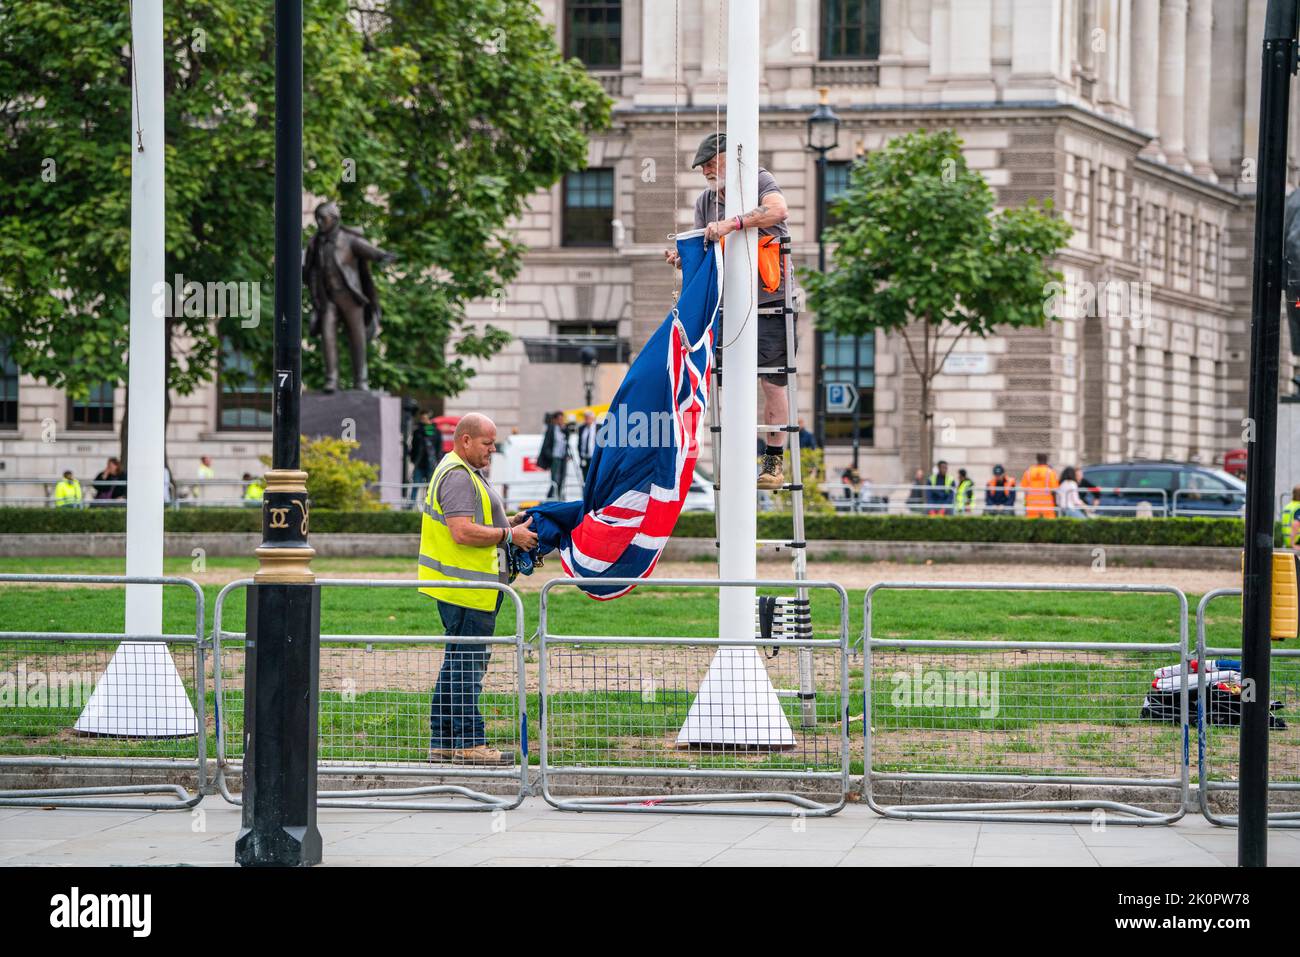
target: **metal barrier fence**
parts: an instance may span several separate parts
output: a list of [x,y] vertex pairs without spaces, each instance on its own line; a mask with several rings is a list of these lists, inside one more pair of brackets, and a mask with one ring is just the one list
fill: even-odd
[[[1026,512],[1025,489],[1018,486],[1009,490],[1017,493],[1015,505],[985,505],[985,487],[978,486],[973,489],[970,506],[960,508],[956,501],[954,488],[945,486],[871,483],[856,490],[843,482],[822,482],[817,485],[837,511],[859,514],[894,515],[977,516],[981,515],[1024,516]],[[1191,515],[1238,514],[1197,509],[1193,504],[1194,496],[1211,499],[1210,493],[1181,490],[1175,493],[1172,507],[1169,494],[1165,489],[1145,487],[1108,487],[1100,490],[1104,495],[1128,495],[1127,501],[1107,503],[1085,501],[1089,517],[1143,517],[1162,518],[1168,516]],[[931,493],[955,496],[946,502],[929,502],[924,498]],[[1063,505],[1053,493],[1053,507],[1057,517],[1064,517]],[[1080,495],[1093,497],[1088,488],[1080,488]],[[1178,504],[1180,492],[1184,503]]]
[[[107,771],[194,773],[196,784],[193,794],[177,783],[155,782],[94,786],[44,787],[0,791],[0,806],[23,806],[175,810],[191,808],[200,801],[206,785],[205,601],[201,588],[192,580],[170,577],[0,574],[0,583],[44,585],[136,585],[183,586],[193,591],[195,606],[194,631],[182,634],[0,631],[0,672],[7,673],[15,698],[0,708],[0,768],[78,768],[88,772]],[[126,795],[173,795],[169,800],[122,800]],[[179,662],[168,652],[177,650]]]
[[[831,590],[838,596],[839,616],[836,639],[776,639],[560,635],[553,631],[552,591],[580,585],[576,579],[552,579],[541,588],[538,627],[541,783],[543,799],[560,810],[748,814],[788,814],[767,808],[719,808],[682,806],[728,802],[779,802],[792,804],[809,816],[828,816],[842,809],[847,799],[850,773],[848,639],[848,595],[840,585],[823,581],[759,581],[603,579],[601,586],[639,585],[654,588],[734,588]],[[751,783],[753,790],[643,794],[617,779],[660,779],[666,782],[684,778]],[[621,792],[573,799],[555,795],[566,779],[594,779],[590,789]],[[798,658],[811,657],[812,691],[802,690]],[[787,780],[808,784],[806,794],[767,789]],[[643,589],[621,602],[662,600],[663,596]],[[821,803],[808,795],[838,792],[834,803]],[[814,723],[806,725],[804,705],[812,695]]]
[[[1212,824],[1237,827],[1237,816],[1218,814],[1210,808],[1210,791],[1239,791],[1239,782],[1233,779],[1239,754],[1239,735],[1218,729],[1239,729],[1239,709],[1233,708],[1230,700],[1218,707],[1212,692],[1207,700],[1208,670],[1197,664],[1198,790],[1200,811]],[[1270,677],[1270,699],[1282,701],[1277,727],[1271,719],[1269,733],[1269,792],[1300,792],[1300,715],[1293,714],[1300,699],[1300,649],[1271,648]],[[1241,648],[1208,646],[1206,632],[1207,608],[1215,599],[1241,596],[1241,590],[1225,588],[1207,592],[1199,602],[1196,613],[1196,653],[1199,664],[1223,655],[1240,656]],[[1269,812],[1269,828],[1300,828],[1300,806],[1293,802],[1289,811]],[[1211,780],[1215,755],[1222,757],[1227,768],[1225,780]],[[1207,715],[1206,700],[1213,702]]]
[[[317,792],[319,806],[431,810],[508,810],[518,806],[526,792],[528,760],[527,707],[524,656],[524,613],[521,598],[511,587],[495,583],[440,583],[438,587],[495,589],[513,606],[515,628],[510,637],[321,634],[318,776],[428,777],[516,782],[507,796],[490,794],[457,783]],[[472,646],[466,655],[491,655],[491,647],[513,648],[513,655],[492,658],[477,703],[488,745],[511,745],[510,763],[491,767],[431,761],[432,720],[473,710],[472,693],[460,690],[462,681],[443,669],[447,646]],[[216,709],[217,788],[228,802],[239,805],[243,799],[230,791],[229,778],[242,772],[243,685],[232,680],[243,668],[235,668],[233,644],[243,653],[245,632],[225,630],[223,620],[227,596],[254,583],[245,578],[223,587],[215,603],[213,632]],[[322,588],[410,589],[430,586],[427,580],[317,579]],[[444,795],[469,798],[471,803],[384,802],[380,798],[431,796]],[[435,675],[453,686],[441,693],[442,707],[433,697]],[[435,603],[429,599],[426,615],[437,618]]]
[[[1151,685],[1153,665],[1181,664],[1187,659],[1187,599],[1179,589],[1169,586],[922,582],[881,582],[869,587],[864,598],[864,799],[877,813],[894,818],[1092,823],[1094,816],[1019,812],[1069,811],[1118,812],[1108,823],[1169,824],[1184,816],[1188,803],[1188,681],[1181,682],[1176,726],[1166,729],[1139,716],[1144,695]],[[873,598],[882,590],[1150,593],[1174,595],[1180,608],[1178,640],[1164,643],[877,639],[873,631]],[[1163,812],[1125,802],[1087,798],[881,805],[874,791],[881,782],[902,782],[936,790],[951,784],[1105,785],[1178,791],[1177,806]],[[1130,777],[1106,776],[1094,772],[1109,768],[1133,768]]]

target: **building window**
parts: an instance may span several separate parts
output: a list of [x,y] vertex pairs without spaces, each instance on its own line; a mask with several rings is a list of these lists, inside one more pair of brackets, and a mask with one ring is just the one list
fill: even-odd
[[[859,407],[856,417],[860,445],[871,447],[874,443],[874,374],[875,338],[873,332],[860,337],[839,335],[825,331],[822,343],[822,380],[824,384],[837,383],[852,383],[857,387]],[[824,438],[827,445],[852,445],[855,414],[826,412],[824,419]]]
[[18,400],[19,372],[18,367],[3,344],[0,344],[0,430],[16,430],[18,422]]
[[821,59],[873,60],[878,59],[880,50],[880,29],[881,17],[879,0],[821,0]]
[[266,431],[272,428],[272,392],[270,382],[257,377],[252,360],[235,348],[228,339],[223,339],[219,374],[218,407],[218,429],[224,431]]
[[826,164],[823,202],[824,206],[824,222],[827,229],[839,223],[839,218],[834,210],[834,203],[848,188],[852,164],[848,161],[830,161]]
[[565,22],[565,51],[567,57],[576,57],[590,70],[618,70],[621,66],[621,0],[567,0]]
[[612,168],[600,168],[566,174],[564,182],[562,246],[611,246],[613,237],[614,175]]
[[113,383],[102,383],[92,388],[85,399],[69,400],[68,424],[69,429],[96,431],[112,431],[114,426],[114,395],[115,387]]

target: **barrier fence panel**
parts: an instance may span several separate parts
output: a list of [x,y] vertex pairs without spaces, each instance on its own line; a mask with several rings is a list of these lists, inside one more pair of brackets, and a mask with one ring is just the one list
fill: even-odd
[[[104,785],[37,786],[0,791],[0,806],[22,806],[180,810],[197,805],[206,786],[207,712],[205,681],[204,604],[203,590],[190,579],[171,577],[0,574],[0,584],[62,587],[72,585],[141,585],[178,586],[190,590],[194,599],[194,625],[186,634],[133,634],[110,632],[0,631],[0,769],[30,769],[34,782],[42,771],[78,769],[88,778],[127,779],[127,783]],[[165,778],[192,775],[196,784],[193,792]],[[49,602],[50,612],[57,613],[58,603]],[[166,799],[131,796],[168,795]]]
[[[1196,710],[1198,730],[1198,791],[1200,811],[1212,824],[1237,827],[1237,815],[1217,813],[1210,805],[1211,792],[1238,792],[1240,707],[1233,702],[1234,694],[1219,694],[1209,680],[1213,672],[1199,665],[1205,661],[1239,661],[1241,654],[1239,638],[1235,646],[1212,646],[1207,637],[1207,608],[1217,599],[1242,596],[1241,589],[1217,589],[1206,593],[1198,604],[1196,622],[1197,693]],[[1278,808],[1268,814],[1270,828],[1300,828],[1300,737],[1300,649],[1279,647],[1275,642],[1270,654],[1270,700],[1281,704],[1272,713],[1269,730],[1269,801]],[[1231,617],[1239,637],[1241,622],[1240,611]]]
[[[835,637],[768,638],[592,636],[556,633],[553,592],[580,584],[575,579],[553,579],[541,589],[538,630],[541,782],[544,800],[560,810],[742,814],[791,814],[768,807],[722,807],[728,802],[792,804],[806,816],[829,816],[844,807],[849,787],[848,593],[838,584],[822,581],[756,581],[603,579],[600,586],[641,585],[618,603],[634,616],[639,606],[651,617],[679,589],[708,589],[715,610],[718,588],[743,587],[762,591],[807,589],[827,591],[837,595],[838,613],[834,626],[821,630]],[[812,657],[811,692],[801,687],[799,660],[804,651]],[[685,783],[716,782],[717,790],[686,788]]]
[[[1163,721],[1142,716],[1155,668],[1181,665],[1187,659],[1187,600],[1179,589],[1167,586],[925,582],[880,582],[868,588],[864,600],[864,798],[874,811],[893,818],[1087,823],[1168,824],[1182,817],[1188,806],[1188,682],[1175,689]],[[1016,640],[919,640],[877,637],[873,630],[873,600],[884,590],[1163,594],[1177,599],[1179,624],[1168,642],[1100,642]],[[992,784],[1043,786],[1062,793],[1048,799],[980,800],[979,791]],[[956,803],[881,804],[878,791],[895,789],[901,802],[905,790],[959,798]],[[1076,786],[1092,790],[1114,785],[1116,800],[1072,793]],[[1087,810],[1089,815],[1051,813]]]
[[[526,791],[528,760],[527,708],[524,654],[524,613],[521,598],[511,587],[499,583],[439,583],[439,588],[490,588],[502,593],[502,613],[513,614],[513,633],[507,636],[457,638],[444,635],[321,634],[318,777],[437,778],[437,784],[318,791],[319,806],[428,810],[508,810],[518,806]],[[225,800],[240,805],[242,798],[230,790],[230,778],[242,774],[245,633],[224,628],[227,597],[254,583],[250,578],[229,583],[219,594],[214,613],[217,785]],[[488,746],[503,753],[502,765],[469,765],[432,752],[432,722],[472,713],[476,704]],[[323,599],[333,589],[417,589],[430,583],[418,580],[318,579]],[[448,647],[469,646],[453,661],[463,666],[468,655],[488,665],[477,701],[458,671],[443,668]],[[421,596],[421,622],[440,623],[435,601]],[[468,798],[468,803],[451,801],[394,803],[391,798],[418,798],[437,795]],[[448,683],[435,700],[440,678]],[[485,793],[489,781],[498,793]]]

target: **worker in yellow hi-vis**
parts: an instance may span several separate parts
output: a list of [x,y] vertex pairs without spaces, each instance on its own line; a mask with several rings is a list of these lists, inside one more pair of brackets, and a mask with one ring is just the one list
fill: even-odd
[[71,470],[66,470],[63,474],[61,480],[56,484],[54,498],[54,506],[58,508],[81,507],[83,500],[83,492],[80,484]]
[[1284,508],[1281,515],[1282,534],[1284,547],[1300,551],[1300,484],[1293,488],[1291,501]]

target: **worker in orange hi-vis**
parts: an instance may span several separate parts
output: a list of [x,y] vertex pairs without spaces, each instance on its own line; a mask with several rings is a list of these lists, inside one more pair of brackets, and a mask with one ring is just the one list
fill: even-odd
[[1057,472],[1048,465],[1048,456],[1044,453],[1038,453],[1036,457],[1037,464],[1026,471],[1021,481],[1025,504],[1025,518],[1056,518],[1056,489],[1060,486]]

